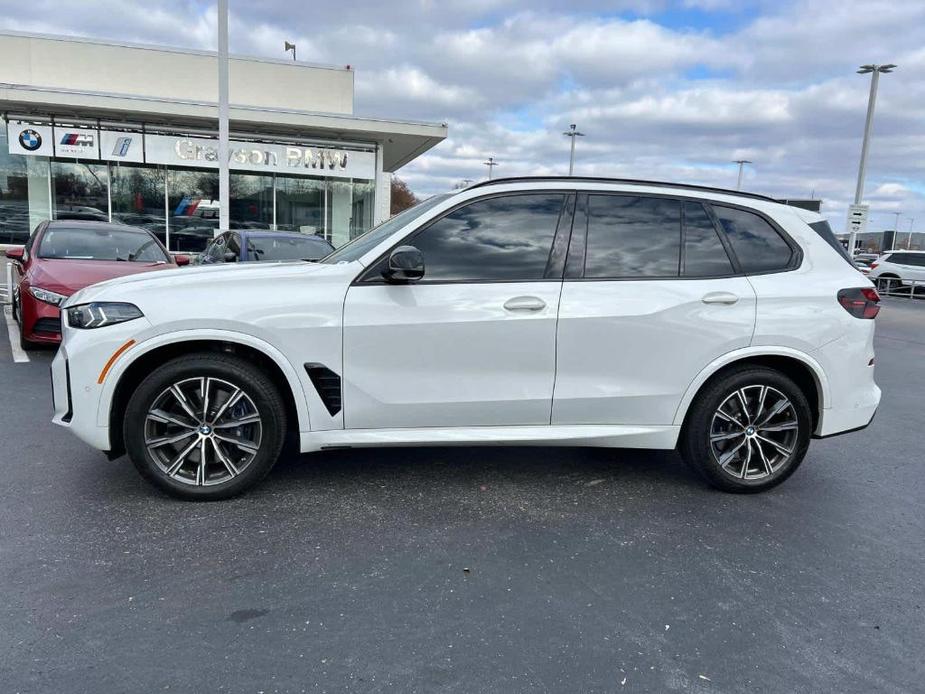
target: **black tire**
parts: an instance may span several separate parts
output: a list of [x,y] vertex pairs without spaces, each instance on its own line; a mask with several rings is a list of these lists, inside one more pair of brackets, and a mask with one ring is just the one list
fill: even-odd
[[[123,431],[126,450],[134,465],[145,479],[172,496],[189,500],[216,500],[229,498],[242,493],[258,483],[269,473],[279,456],[286,434],[286,408],[277,388],[265,373],[241,357],[219,353],[197,353],[176,358],[160,366],[141,382],[129,399],[124,418]],[[259,416],[260,435],[254,456],[240,471],[225,481],[201,485],[198,472],[195,483],[168,475],[149,450],[146,439],[149,427],[158,425],[149,423],[148,412],[173,384],[201,378],[217,379],[242,391]],[[207,461],[212,454],[212,465],[221,471],[215,449],[208,449]],[[197,434],[193,434],[187,441],[192,442]],[[177,450],[168,448],[168,455]],[[229,468],[225,474],[232,474]]]
[[[767,490],[781,483],[794,473],[804,459],[810,441],[813,417],[806,395],[789,377],[771,368],[746,365],[732,368],[707,383],[698,394],[692,404],[681,433],[679,450],[684,460],[715,488],[732,493],[754,493]],[[765,416],[777,406],[782,406],[785,398],[793,408],[785,408],[764,425],[768,430],[758,428]],[[717,411],[724,405],[733,416],[731,422]],[[761,392],[766,398],[767,406],[759,417]],[[744,393],[744,407],[739,405],[738,392]],[[770,431],[779,427],[787,427],[782,431]],[[719,462],[721,458],[728,461],[725,466]],[[743,447],[732,451],[741,442]]]

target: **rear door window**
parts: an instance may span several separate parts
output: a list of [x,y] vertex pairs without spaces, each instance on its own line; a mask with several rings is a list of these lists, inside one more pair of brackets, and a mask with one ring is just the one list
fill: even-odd
[[788,270],[795,252],[779,233],[762,217],[757,214],[736,208],[713,205],[714,210],[740,264],[744,273],[758,273]]
[[734,273],[734,269],[710,217],[701,203],[685,202],[683,206],[683,236],[682,277],[707,277],[726,276]]
[[679,277],[681,249],[681,207],[679,201],[665,198],[624,195],[609,195],[591,194],[588,200],[588,226],[585,253],[584,278],[609,279],[652,277]]

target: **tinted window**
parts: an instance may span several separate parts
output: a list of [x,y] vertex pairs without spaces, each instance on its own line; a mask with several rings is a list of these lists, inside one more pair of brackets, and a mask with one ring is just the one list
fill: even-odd
[[328,255],[331,251],[331,246],[321,238],[310,236],[299,237],[247,236],[247,260],[268,261],[291,260],[315,260]]
[[677,277],[679,272],[681,231],[680,218],[680,202],[668,199],[617,195],[590,195],[588,206],[588,227],[584,276],[592,278],[655,277]]
[[718,235],[711,219],[701,204],[686,202],[684,206],[684,250],[682,275],[690,277],[705,277],[734,274],[734,268]]
[[441,218],[408,241],[423,253],[425,265],[425,280],[536,280],[543,279],[565,195],[558,194],[526,194],[490,198],[469,204]]
[[42,237],[38,255],[43,258],[59,259],[110,260],[144,262],[167,262],[168,258],[162,250],[153,236],[147,233],[105,226],[72,227],[54,226],[47,229]]
[[904,253],[891,253],[886,259],[887,262],[906,265],[919,266],[925,266],[925,254],[908,253],[902,252]]
[[789,265],[792,255],[791,248],[770,224],[758,215],[742,210],[715,205],[714,210],[745,273],[763,272],[784,269]]
[[808,224],[828,245],[838,252],[840,256],[850,263],[851,259],[848,254],[847,250],[836,238],[827,221],[824,220]]

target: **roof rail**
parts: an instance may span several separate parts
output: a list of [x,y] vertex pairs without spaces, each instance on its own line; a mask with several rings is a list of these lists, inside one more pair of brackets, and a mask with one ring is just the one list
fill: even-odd
[[698,185],[637,179],[581,176],[540,176],[522,176],[491,179],[474,184],[468,187],[471,189],[499,184],[522,182],[541,182],[574,181],[602,183],[614,183],[640,185],[670,188],[678,188],[718,193],[755,199],[781,204],[781,201],[764,195],[722,188]]

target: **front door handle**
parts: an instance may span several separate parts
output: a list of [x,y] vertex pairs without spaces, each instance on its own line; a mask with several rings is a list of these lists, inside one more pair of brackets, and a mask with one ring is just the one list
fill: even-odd
[[526,311],[533,312],[543,310],[546,306],[546,302],[538,297],[532,296],[518,296],[512,298],[505,302],[503,306],[506,311]]
[[733,293],[727,292],[714,292],[706,294],[702,298],[702,302],[706,304],[722,304],[731,305],[737,303],[739,297]]

